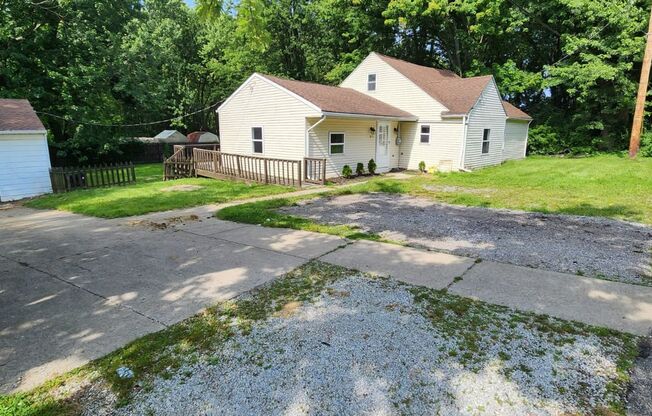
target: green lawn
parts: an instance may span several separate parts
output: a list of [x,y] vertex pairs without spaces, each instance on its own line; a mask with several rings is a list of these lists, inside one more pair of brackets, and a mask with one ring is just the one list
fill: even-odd
[[[467,173],[463,172],[431,175],[414,173],[412,178],[400,180],[377,177],[365,183],[331,191],[326,195],[372,192],[403,193],[460,205],[518,209],[537,212],[609,217],[638,222],[652,224],[652,158],[644,158],[634,161],[613,155],[605,155],[596,157],[574,158],[533,157],[520,161],[511,161],[502,165]],[[314,196],[282,199],[238,205],[221,210],[216,215],[222,219],[275,227],[283,227],[328,233],[348,238],[379,239],[376,235],[365,234],[350,226],[319,224],[311,220],[278,213],[276,209]]]
[[[292,191],[292,188],[272,185],[252,184],[236,181],[201,178],[192,178],[169,181],[163,181],[162,164],[136,165],[136,175],[137,183],[133,185],[73,191],[68,193],[47,195],[29,201],[24,204],[32,208],[55,209],[106,218],[115,218],[208,204],[225,202],[230,200],[255,197]],[[178,191],[166,192],[161,190],[174,185],[201,185],[201,189],[186,192]]]
[[[484,169],[469,173],[440,174],[408,181],[408,192],[431,197],[454,204],[521,209],[540,212],[609,217],[652,224],[652,158],[641,158],[633,161],[615,154],[583,158],[567,158],[533,157],[520,161],[512,161],[499,166]],[[429,190],[424,185],[460,187],[454,190],[447,189]]]

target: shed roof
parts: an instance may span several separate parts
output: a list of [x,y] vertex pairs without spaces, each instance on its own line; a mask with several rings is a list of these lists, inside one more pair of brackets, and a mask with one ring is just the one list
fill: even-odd
[[269,75],[260,74],[265,78],[299,96],[316,106],[323,112],[334,113],[379,116],[415,119],[417,118],[413,115],[367,95],[352,89],[343,87],[331,86],[309,82],[292,80]]
[[155,138],[168,138],[176,134],[178,134],[185,137],[184,135],[176,130],[164,130],[155,136]]
[[0,99],[0,132],[13,131],[45,131],[45,128],[34,110],[28,100],[24,99]]

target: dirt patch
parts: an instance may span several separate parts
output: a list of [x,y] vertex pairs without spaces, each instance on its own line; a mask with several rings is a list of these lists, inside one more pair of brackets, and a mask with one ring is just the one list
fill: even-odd
[[311,200],[308,204],[282,208],[281,212],[312,219],[321,223],[341,225],[346,224],[359,227],[361,232],[376,233],[385,238],[415,246],[465,256],[561,272],[647,285],[652,285],[651,275],[652,227],[605,218],[564,215],[551,215],[510,210],[457,206],[438,203],[428,199],[396,194],[371,193],[347,195]]
[[134,221],[129,222],[128,225],[133,226],[139,227],[143,227],[152,230],[164,230],[172,226],[180,224],[185,224],[189,222],[199,221],[200,220],[199,216],[192,214],[192,215],[172,217],[166,218],[161,221],[142,220]]
[[175,185],[170,187],[162,188],[161,191],[164,192],[190,192],[202,189],[203,187],[204,186],[194,185]]

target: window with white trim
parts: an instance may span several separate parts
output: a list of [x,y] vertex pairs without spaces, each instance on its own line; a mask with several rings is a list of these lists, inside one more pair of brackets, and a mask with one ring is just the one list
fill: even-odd
[[483,130],[482,149],[482,154],[487,154],[489,153],[490,143],[490,129],[485,129]]
[[375,73],[371,74],[368,74],[367,85],[367,90],[370,91],[375,91],[376,89],[376,81],[377,77]]
[[263,153],[263,131],[262,127],[252,127],[251,129],[252,141],[252,149],[253,153]]
[[340,132],[329,132],[329,154],[344,154],[344,148],[345,134]]
[[430,141],[430,125],[422,125],[420,129],[420,143],[428,144]]

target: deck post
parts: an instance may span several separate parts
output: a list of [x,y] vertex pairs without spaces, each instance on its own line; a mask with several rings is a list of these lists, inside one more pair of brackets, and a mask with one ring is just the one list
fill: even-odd
[[302,186],[302,169],[301,162],[299,162],[297,163],[298,175],[298,180],[299,188],[303,187]]

